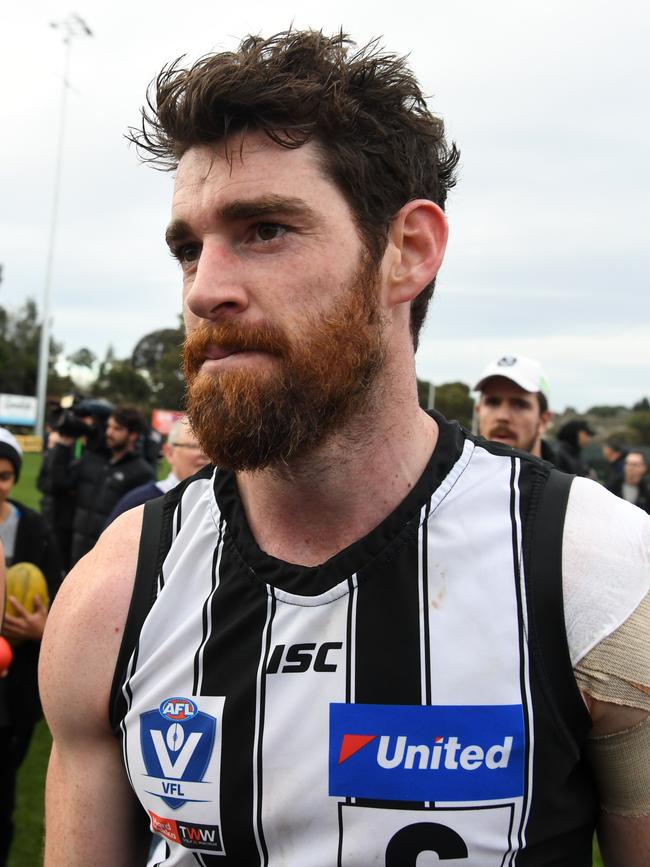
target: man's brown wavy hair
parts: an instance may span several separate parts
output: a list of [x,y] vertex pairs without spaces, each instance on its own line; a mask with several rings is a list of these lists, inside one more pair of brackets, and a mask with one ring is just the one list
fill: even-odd
[[[376,40],[359,49],[343,32],[328,38],[319,31],[286,31],[266,39],[252,35],[243,40],[237,51],[205,55],[188,68],[182,66],[183,57],[164,67],[149,89],[140,127],[129,130],[128,137],[136,144],[143,159],[161,169],[174,170],[183,154],[193,146],[227,141],[230,135],[260,130],[282,147],[297,148],[311,140],[318,144],[325,171],[347,200],[372,260],[378,264],[385,250],[390,222],[406,202],[418,198],[430,199],[444,209],[447,192],[455,183],[454,173],[459,156],[456,146],[445,143],[443,120],[431,114],[416,79],[403,58],[384,51]],[[411,331],[415,348],[434,287],[433,279],[411,304]]]

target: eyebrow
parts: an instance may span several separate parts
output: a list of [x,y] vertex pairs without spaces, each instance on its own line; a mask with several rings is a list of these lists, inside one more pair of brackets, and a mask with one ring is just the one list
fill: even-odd
[[[233,222],[255,218],[261,218],[273,216],[282,216],[301,219],[308,222],[312,222],[316,219],[313,211],[301,198],[287,197],[276,195],[270,195],[250,200],[239,200],[227,203],[217,208],[213,213],[217,218],[225,222]],[[166,243],[171,246],[180,241],[186,239],[193,234],[190,224],[186,220],[176,219],[171,222],[166,231],[165,236]]]

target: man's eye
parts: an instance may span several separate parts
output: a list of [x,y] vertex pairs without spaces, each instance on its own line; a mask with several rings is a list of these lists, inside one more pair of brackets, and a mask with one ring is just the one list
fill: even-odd
[[195,263],[199,259],[200,253],[200,246],[197,244],[182,244],[172,250],[172,255],[183,265]]
[[262,241],[270,241],[275,240],[283,235],[286,230],[284,226],[273,223],[260,223],[255,228],[256,238]]

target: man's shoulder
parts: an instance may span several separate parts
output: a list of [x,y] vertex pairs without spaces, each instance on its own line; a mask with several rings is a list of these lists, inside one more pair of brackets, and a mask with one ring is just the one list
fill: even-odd
[[580,658],[624,621],[650,589],[648,562],[650,558],[650,518],[644,511],[616,496],[594,481],[577,477],[572,484],[565,520],[563,552],[563,576],[567,632],[574,662]]
[[[142,513],[139,508],[119,517],[102,535],[94,548],[82,558],[65,578],[50,611],[43,640],[41,658],[41,690],[45,707],[60,712],[60,690],[66,695],[74,684],[74,694],[69,696],[81,717],[93,717],[108,733],[108,703],[113,675],[132,595],[139,547]],[[80,658],[84,660],[83,677],[72,677],[71,672],[77,672]]]

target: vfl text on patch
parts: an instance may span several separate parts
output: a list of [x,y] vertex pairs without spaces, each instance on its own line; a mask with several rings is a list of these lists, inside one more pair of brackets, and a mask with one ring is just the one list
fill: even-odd
[[329,795],[388,800],[439,802],[464,802],[514,798],[523,794],[524,772],[524,728],[522,708],[518,705],[478,706],[412,706],[372,705],[332,703],[330,709]]
[[215,743],[217,723],[215,717],[200,711],[193,700],[180,697],[173,697],[162,702],[157,710],[148,711],[140,715],[140,736],[142,755],[148,777],[148,792],[159,797],[172,809],[177,809],[187,802],[202,802],[210,799],[206,797],[204,776],[210,762]]

